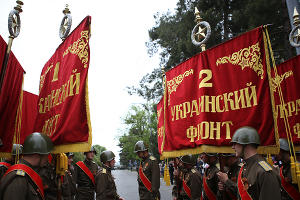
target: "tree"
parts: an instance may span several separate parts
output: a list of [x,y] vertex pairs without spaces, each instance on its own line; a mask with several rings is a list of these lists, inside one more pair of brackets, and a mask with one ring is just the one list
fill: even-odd
[[149,145],[149,150],[155,157],[159,158],[157,147],[157,138],[156,127],[157,123],[156,118],[156,111],[154,113],[154,109],[156,110],[156,106],[152,104],[143,104],[139,105],[133,105],[123,120],[126,127],[123,134],[119,138],[119,143],[118,145],[121,149],[120,154],[120,164],[128,166],[129,160],[133,161],[139,159],[134,151],[134,147],[137,141],[141,140]]
[[295,52],[289,44],[288,39],[290,28],[287,8],[284,0],[280,1],[276,0],[270,0],[268,1],[262,0],[179,0],[174,14],[168,12],[162,14],[158,13],[154,15],[155,25],[149,31],[149,42],[145,42],[148,50],[149,56],[159,53],[160,57],[160,66],[154,66],[155,69],[149,74],[147,74],[143,77],[138,86],[127,87],[129,94],[141,96],[147,100],[159,101],[163,94],[161,66],[168,70],[200,52],[200,49],[192,44],[190,37],[191,31],[195,25],[194,9],[197,7],[203,20],[209,22],[212,30],[211,36],[207,44],[207,49],[259,26],[263,25],[270,24],[269,29],[272,45],[277,64],[295,55]]

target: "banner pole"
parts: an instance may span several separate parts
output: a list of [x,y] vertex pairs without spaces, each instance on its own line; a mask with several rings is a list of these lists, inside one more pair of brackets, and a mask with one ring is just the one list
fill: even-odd
[[23,11],[22,8],[23,3],[21,0],[17,0],[16,3],[18,4],[14,8],[9,14],[8,19],[8,26],[9,34],[10,34],[8,43],[5,54],[0,74],[0,95],[1,93],[2,87],[6,72],[10,53],[13,41],[14,38],[18,37],[19,33],[20,33],[21,23],[19,14]]

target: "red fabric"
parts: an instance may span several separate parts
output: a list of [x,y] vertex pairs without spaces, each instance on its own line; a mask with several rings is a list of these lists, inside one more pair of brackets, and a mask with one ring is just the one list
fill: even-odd
[[37,112],[37,104],[38,96],[29,92],[23,90],[22,114],[22,117],[20,139],[20,144],[23,144],[25,140],[26,137],[30,134],[34,132],[34,128]]
[[86,84],[90,57],[89,50],[89,40],[91,17],[87,16],[57,49],[55,53],[45,65],[42,71],[40,81],[40,90],[38,102],[38,112],[35,125],[35,131],[42,132],[48,135],[55,145],[71,144],[83,142],[87,142],[89,137],[88,115],[86,101]]
[[244,185],[242,181],[242,177],[243,167],[245,166],[242,166],[239,172],[238,181],[238,189],[241,199],[242,200],[252,200],[252,199],[248,192],[245,190]]
[[206,180],[207,179],[206,176],[203,176],[203,189],[205,194],[208,198],[210,200],[215,200],[217,199],[216,196],[209,187]]
[[139,176],[142,182],[146,188],[147,188],[149,192],[153,191],[151,190],[152,186],[151,182],[149,180],[143,172],[142,166],[140,164],[139,171]]
[[33,182],[38,188],[38,190],[37,190],[43,199],[44,199],[44,190],[42,180],[38,173],[36,173],[33,169],[28,166],[24,164],[16,164],[14,165],[8,169],[4,175],[4,176],[13,171],[20,170],[24,171],[31,179]]
[[6,167],[7,168],[8,168],[12,165],[6,162],[0,162],[0,165],[2,165]]
[[282,173],[282,168],[281,166],[280,171],[281,184],[283,188],[293,200],[298,200],[300,199],[300,195],[299,191],[295,188],[288,182],[285,179]]
[[166,73],[167,88],[166,101],[166,105],[165,142],[163,148],[160,152],[172,152],[178,150],[194,148],[202,145],[202,144],[214,146],[231,146],[230,142],[235,130],[243,126],[251,126],[257,129],[260,135],[261,145],[266,147],[275,145],[275,135],[268,76],[264,50],[263,33],[262,26],[213,48],[205,51],[195,56],[180,64]]
[[185,192],[191,200],[191,190],[188,186],[184,180],[182,181],[183,183],[183,188]]
[[92,173],[89,169],[82,161],[78,161],[76,164],[81,168],[90,179],[95,186],[95,181],[94,177]]
[[[278,115],[277,121],[278,123],[278,127],[280,138],[286,138],[287,134],[284,121],[284,110],[283,112],[284,107],[287,109],[288,120],[294,144],[300,145],[300,92],[299,88],[300,80],[300,70],[299,66],[300,60],[300,56],[297,56],[277,66],[278,77],[275,77],[274,69],[272,72],[274,90],[275,106],[276,104],[275,111]],[[280,84],[283,98],[285,103],[282,107],[279,95],[278,84],[276,86],[276,82]]]
[[[0,147],[0,152],[10,153],[11,152],[13,137],[15,132],[16,116],[22,87],[23,75],[25,71],[23,69],[13,53],[14,52],[10,52],[5,76],[3,82],[2,88],[0,96],[0,137],[3,143],[3,147]],[[0,70],[2,69],[2,65],[5,55],[7,44],[0,35]]]

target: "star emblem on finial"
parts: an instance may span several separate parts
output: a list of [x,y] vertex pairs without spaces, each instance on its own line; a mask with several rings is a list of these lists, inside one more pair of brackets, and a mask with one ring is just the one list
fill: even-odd
[[203,38],[207,37],[206,36],[206,33],[205,35],[207,28],[206,27],[202,28],[203,27],[199,26],[197,34],[196,32],[195,35],[199,41]]

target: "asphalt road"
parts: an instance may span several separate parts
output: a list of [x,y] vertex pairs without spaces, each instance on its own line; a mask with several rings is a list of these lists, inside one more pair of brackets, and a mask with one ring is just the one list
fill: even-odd
[[[117,189],[119,195],[126,200],[139,200],[138,192],[137,173],[136,171],[124,170],[113,170],[112,173],[115,178],[115,181]],[[171,200],[172,194],[171,196],[172,186],[167,186],[166,185],[162,178],[161,179],[160,192],[161,196],[161,200]]]

